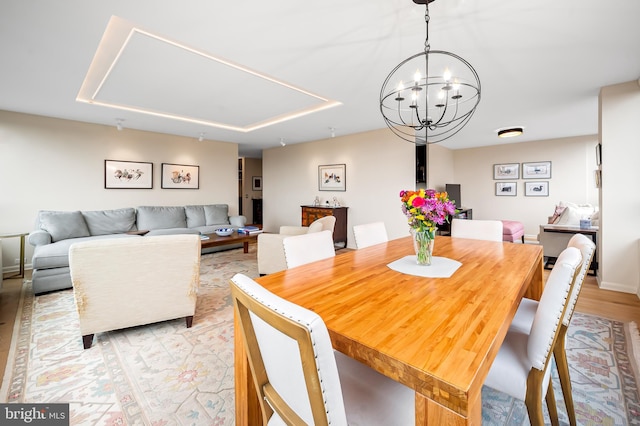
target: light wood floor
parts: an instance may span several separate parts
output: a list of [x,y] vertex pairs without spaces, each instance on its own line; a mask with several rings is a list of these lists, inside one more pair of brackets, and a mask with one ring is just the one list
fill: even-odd
[[[635,321],[640,324],[640,300],[636,295],[599,289],[594,276],[587,276],[583,285],[576,307],[576,311],[595,315],[624,322]],[[22,278],[4,279],[0,293],[0,371],[4,372],[11,341],[20,294]],[[27,271],[25,278],[29,279],[31,271]],[[548,274],[549,270],[544,272]]]

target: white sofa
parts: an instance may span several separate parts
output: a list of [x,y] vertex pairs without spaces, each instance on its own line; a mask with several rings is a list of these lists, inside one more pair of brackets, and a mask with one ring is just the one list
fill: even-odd
[[586,230],[580,227],[580,220],[589,220],[591,226],[585,229],[591,232],[599,230],[599,213],[597,207],[587,204],[578,204],[570,202],[560,202],[555,208],[553,215],[548,218],[548,223],[540,226],[538,237],[539,242],[543,247],[545,258],[555,259],[567,246],[569,240],[575,233],[579,233]]
[[257,250],[258,271],[260,275],[264,275],[281,271],[287,269],[287,265],[284,250],[283,240],[287,237],[315,232],[320,232],[326,230],[330,230],[333,236],[336,220],[335,216],[326,216],[316,220],[307,227],[299,226],[281,226],[279,234],[273,234],[263,233],[258,235]]
[[196,305],[200,265],[200,239],[198,235],[184,234],[177,235],[154,236],[143,238],[106,239],[81,242],[72,245],[69,250],[70,273],[83,343],[85,350],[91,346],[94,334],[98,333],[184,317],[186,321],[186,327],[191,327]]

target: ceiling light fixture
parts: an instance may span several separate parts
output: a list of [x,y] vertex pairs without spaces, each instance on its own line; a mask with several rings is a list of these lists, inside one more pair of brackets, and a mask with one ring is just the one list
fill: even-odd
[[286,146],[286,143],[284,142],[284,138],[280,138],[280,144],[282,147]]
[[116,118],[116,127],[118,131],[122,131],[123,129],[122,123],[125,121],[124,119]]
[[498,129],[497,133],[499,138],[506,138],[518,136],[522,134],[524,130],[525,129],[521,126],[516,126],[518,127],[512,127],[508,128]]
[[462,129],[473,115],[480,100],[481,94],[480,80],[476,71],[464,58],[446,51],[431,50],[429,42],[429,4],[435,0],[412,0],[417,4],[425,4],[426,37],[423,51],[404,60],[392,70],[383,83],[380,94],[380,109],[388,127],[399,137],[412,143],[438,143],[454,135]]
[[203,132],[202,131],[199,135],[199,139],[198,137],[199,142],[201,142],[205,139],[204,138],[205,133]]
[[335,128],[331,127],[329,127],[331,137],[334,138],[335,138],[336,134],[335,133]]

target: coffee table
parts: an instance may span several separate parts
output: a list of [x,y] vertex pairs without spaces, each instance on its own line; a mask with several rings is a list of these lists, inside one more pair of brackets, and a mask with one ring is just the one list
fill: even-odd
[[257,241],[257,236],[260,234],[240,234],[234,231],[235,232],[228,236],[219,236],[215,233],[211,234],[206,234],[210,239],[201,240],[201,247],[204,248],[220,246],[234,244],[239,243],[243,243],[243,249],[244,253],[248,253],[249,242],[253,241]]

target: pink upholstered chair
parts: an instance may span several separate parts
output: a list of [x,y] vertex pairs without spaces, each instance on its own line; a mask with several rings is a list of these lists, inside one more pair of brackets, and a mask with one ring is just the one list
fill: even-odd
[[245,275],[237,274],[231,280],[231,291],[235,311],[241,328],[237,333],[242,332],[253,381],[259,397],[263,425],[334,425],[338,426],[355,425],[382,426],[415,424],[415,394],[413,390],[380,374],[366,366],[340,353],[333,350],[328,331],[321,317],[314,312],[287,301],[273,294]]

